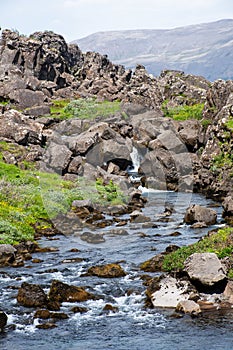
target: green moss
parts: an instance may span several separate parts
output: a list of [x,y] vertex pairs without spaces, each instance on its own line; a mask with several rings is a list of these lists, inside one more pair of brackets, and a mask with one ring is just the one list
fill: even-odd
[[87,119],[94,119],[98,117],[107,117],[114,114],[120,110],[120,101],[114,101],[112,102],[108,101],[104,101],[100,102],[93,98],[81,98],[72,101],[66,100],[58,100],[53,102],[53,106],[51,108],[51,115],[60,119],[68,119],[72,118]]
[[163,111],[166,117],[169,117],[175,120],[182,121],[184,121],[190,119],[194,119],[201,120],[202,118],[202,113],[204,106],[204,104],[184,105],[176,107],[167,107],[167,105],[168,101],[164,101],[163,105],[162,106]]
[[175,251],[169,254],[164,257],[163,266],[163,270],[170,272],[180,270],[184,268],[184,262],[191,254],[196,253],[200,253],[211,252],[216,253],[219,258],[230,257],[233,253],[233,228],[227,227],[229,228],[219,229],[217,232],[205,237],[196,243],[188,246],[182,247]]

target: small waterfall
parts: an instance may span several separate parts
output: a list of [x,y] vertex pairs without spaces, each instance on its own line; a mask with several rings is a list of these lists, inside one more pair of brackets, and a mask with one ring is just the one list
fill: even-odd
[[133,147],[132,152],[131,151],[130,155],[133,165],[132,169],[130,169],[130,172],[137,174],[140,166],[141,160],[141,158],[136,147]]
[[132,166],[127,170],[130,175],[130,179],[132,183],[137,183],[139,184],[141,180],[141,176],[138,173],[140,165],[142,159],[136,147],[133,147],[132,151],[130,154],[130,155],[132,162]]

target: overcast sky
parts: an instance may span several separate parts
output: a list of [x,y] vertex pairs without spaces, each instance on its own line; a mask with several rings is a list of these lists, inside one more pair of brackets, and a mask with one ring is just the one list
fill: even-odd
[[51,30],[64,36],[67,41],[71,41],[99,31],[130,29],[163,29],[208,22],[226,18],[233,18],[233,0],[0,0],[0,25],[2,29],[17,29],[20,33],[28,35],[36,31]]

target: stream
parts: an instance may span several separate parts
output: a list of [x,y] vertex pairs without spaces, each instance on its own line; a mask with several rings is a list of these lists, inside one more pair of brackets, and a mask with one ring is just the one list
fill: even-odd
[[[144,308],[145,292],[145,287],[140,276],[146,274],[139,267],[140,263],[165,250],[168,245],[173,244],[181,246],[195,242],[211,229],[217,226],[221,226],[221,208],[212,201],[199,194],[191,194],[167,192],[155,192],[145,194],[149,199],[142,212],[150,217],[153,225],[129,223],[123,227],[129,235],[110,235],[108,231],[114,227],[96,230],[104,234],[105,242],[98,244],[89,244],[74,235],[70,236],[59,235],[52,238],[42,237],[39,242],[40,246],[58,248],[58,252],[34,253],[33,258],[42,259],[40,263],[25,262],[25,266],[17,268],[5,267],[0,269],[1,292],[0,297],[0,308],[8,314],[8,327],[14,323],[15,329],[8,329],[0,335],[0,350],[79,350],[83,349],[96,350],[112,349],[117,350],[149,350],[153,349],[164,350],[176,349],[182,350],[233,349],[233,339],[232,335],[233,323],[232,313],[228,314],[219,311],[216,315],[194,318],[187,316],[178,319],[170,317],[174,310],[164,309],[148,309]],[[19,306],[16,299],[17,289],[24,282],[40,284],[47,293],[53,278],[77,286],[86,286],[89,291],[99,296],[98,300],[90,300],[83,303],[62,303],[61,312],[67,313],[69,318],[65,320],[58,320],[55,328],[47,330],[37,329],[36,325],[41,321],[32,318],[36,310]],[[186,208],[193,203],[214,208],[218,213],[218,225],[204,229],[192,229],[183,223],[183,219]],[[104,264],[118,261],[127,273],[125,277],[114,279],[107,279],[90,276],[81,276],[90,266]],[[116,313],[102,314],[103,307],[108,303],[118,308]],[[168,221],[162,219],[165,206],[172,206],[174,210]],[[75,306],[87,307],[88,313],[72,313],[71,308]],[[69,262],[69,259],[82,258],[81,262]],[[172,233],[178,231],[181,235],[171,236]],[[74,248],[80,250],[75,253]]]

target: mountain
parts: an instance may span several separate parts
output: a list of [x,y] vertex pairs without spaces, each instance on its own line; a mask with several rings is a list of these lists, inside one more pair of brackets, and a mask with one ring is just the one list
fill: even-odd
[[117,64],[122,64],[128,68],[133,68],[137,64],[143,64],[149,72],[156,76],[159,75],[162,70],[169,69],[181,70],[187,73],[203,76],[211,81],[221,78],[224,79],[233,79],[233,19],[225,19],[219,21],[164,30],[153,29],[151,30],[131,30],[117,31],[99,32],[74,41],[79,46],[82,51],[95,51],[103,54],[107,54],[110,60]]

